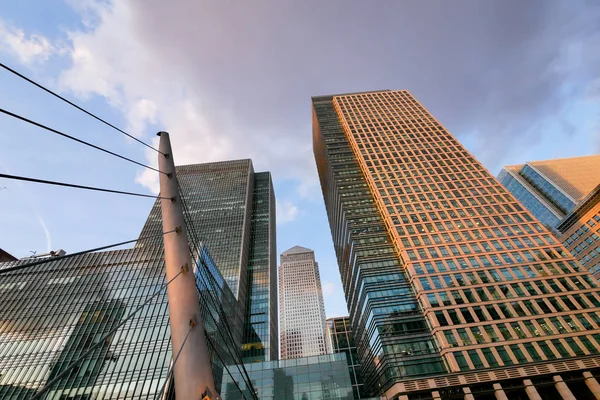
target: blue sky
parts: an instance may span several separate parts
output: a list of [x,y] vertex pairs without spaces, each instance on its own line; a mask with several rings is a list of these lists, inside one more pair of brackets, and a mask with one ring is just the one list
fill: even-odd
[[[410,90],[495,176],[502,165],[534,160],[599,153],[600,149],[600,6],[594,1],[534,1],[376,2],[237,2],[160,1],[3,1],[0,13],[0,60],[151,143],[157,130],[169,130],[174,144],[175,160],[179,164],[252,157],[256,171],[269,170],[273,173],[278,204],[278,253],[297,244],[315,250],[322,276],[327,317],[345,315],[346,309],[312,153],[310,96],[387,88]],[[72,252],[137,237],[153,200],[81,191],[0,180],[0,247],[19,257],[59,248]],[[156,174],[0,115],[0,170],[13,174],[149,193],[157,190]],[[0,70],[0,106],[143,162],[156,163],[156,154],[7,73]]]

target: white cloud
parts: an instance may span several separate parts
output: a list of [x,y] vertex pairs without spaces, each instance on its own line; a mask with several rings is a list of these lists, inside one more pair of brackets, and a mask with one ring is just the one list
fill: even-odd
[[[124,114],[130,133],[147,141],[155,134],[148,129],[166,130],[170,133],[175,160],[177,165],[241,158],[252,158],[256,171],[269,170],[278,172],[276,179],[297,179],[303,183],[315,171],[306,167],[313,164],[310,142],[298,135],[285,134],[243,122],[231,112],[234,107],[205,89],[211,74],[203,70],[206,61],[198,47],[207,42],[205,35],[191,21],[181,21],[176,30],[154,26],[151,30],[146,24],[161,13],[160,7],[148,7],[124,1],[112,3],[80,3],[73,6],[83,19],[86,29],[68,32],[71,66],[61,74],[59,81],[63,90],[70,91],[83,98],[99,95]],[[154,171],[142,171],[135,180],[155,192],[158,188],[158,178]],[[284,204],[284,221],[296,218],[297,208]],[[156,153],[148,150],[147,155],[149,162],[155,164]],[[183,19],[188,17],[184,6],[176,9]],[[191,2],[190,7],[199,8]]]
[[285,200],[276,200],[276,220],[278,224],[281,224],[294,221],[298,217],[299,211],[296,205],[294,205],[291,201]]
[[336,285],[332,282],[328,281],[324,281],[322,284],[322,288],[323,296],[326,297],[331,296],[336,290]]
[[28,65],[38,62],[46,61],[56,49],[45,36],[34,34],[26,35],[24,31],[11,26],[0,20],[0,51],[6,52],[14,55],[19,59],[21,63]]

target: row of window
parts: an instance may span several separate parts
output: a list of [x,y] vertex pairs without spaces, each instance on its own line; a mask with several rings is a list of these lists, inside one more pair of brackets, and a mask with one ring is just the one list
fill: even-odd
[[[422,290],[429,290],[461,287],[498,282],[507,282],[540,276],[545,277],[551,275],[560,275],[573,273],[567,269],[560,271],[552,266],[555,264],[538,264],[531,266],[525,266],[506,268],[481,270],[469,272],[428,276],[418,278]],[[561,284],[570,290],[576,290],[587,287],[597,287],[597,284],[592,280],[588,274],[577,277],[569,277],[570,282],[565,278],[559,278]],[[559,293],[561,289],[555,290],[554,281],[550,280],[548,283],[552,289],[549,293]],[[575,284],[575,289],[572,289],[571,283]],[[587,285],[583,284],[580,280],[586,281]]]
[[[431,307],[433,308],[500,300],[505,299],[531,297],[542,295],[557,294],[577,290],[581,290],[585,289],[585,285],[576,277],[563,277],[558,280],[554,279],[550,279],[543,281],[530,281],[494,286],[488,286],[473,288],[466,288],[461,290],[443,291],[426,294],[428,304],[424,304],[425,308]],[[583,275],[590,281],[589,276]],[[565,290],[561,290],[562,287],[568,288]],[[575,282],[575,286],[570,284]],[[573,308],[568,305],[569,309]]]
[[600,301],[597,296],[591,293],[584,294],[586,295],[572,294],[567,296],[543,298],[485,305],[441,310],[434,312],[438,325],[442,327],[446,326],[468,324],[479,322],[483,322],[494,320],[533,316],[545,314],[568,312],[597,307],[600,307]]
[[530,319],[505,323],[482,325],[443,331],[445,341],[449,347],[464,346],[468,346],[478,344],[490,343],[545,336],[549,336],[571,332],[578,332],[582,330],[591,330],[596,329],[590,321],[593,321],[596,327],[600,325],[600,316],[596,313],[582,314],[567,315],[545,318]]
[[466,371],[476,369],[491,368],[501,366],[507,366],[545,360],[550,360],[588,354],[597,354],[600,341],[600,334],[595,334],[590,336],[594,341],[589,338],[584,336],[516,344],[463,351],[452,353],[461,371]]

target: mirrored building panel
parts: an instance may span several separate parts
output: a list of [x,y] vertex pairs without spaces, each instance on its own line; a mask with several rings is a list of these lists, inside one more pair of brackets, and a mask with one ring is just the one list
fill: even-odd
[[[242,344],[243,355],[246,361],[266,361],[278,358],[278,317],[277,296],[275,198],[271,175],[268,171],[255,173],[251,159],[238,160],[176,166],[179,186],[189,213],[189,227],[197,238],[210,248],[211,255],[237,301],[237,315],[235,319],[234,334]],[[143,238],[158,234],[162,231],[162,218],[160,208],[160,201],[156,201],[136,244],[137,249],[156,245],[154,241]]]
[[[59,257],[47,263],[1,274],[3,269],[32,262],[28,259],[0,264],[0,392],[3,398],[28,398],[37,393],[48,399],[155,398],[174,395],[168,380],[172,353],[169,329],[169,318],[162,246],[148,246],[144,248],[92,253],[64,259]],[[248,381],[241,367],[240,345],[231,334],[226,314],[236,313],[225,308],[236,307],[235,298],[204,246],[200,246],[195,272],[215,380],[219,388],[224,375],[238,369],[240,379]]]
[[[345,354],[341,353],[259,363],[246,364],[246,368],[260,400],[353,400],[352,388]],[[233,376],[235,383],[226,377],[223,382],[221,393],[224,400],[237,400],[242,398],[238,392],[238,385],[242,389],[242,393],[249,399],[248,388],[238,383],[240,380],[234,372]]]

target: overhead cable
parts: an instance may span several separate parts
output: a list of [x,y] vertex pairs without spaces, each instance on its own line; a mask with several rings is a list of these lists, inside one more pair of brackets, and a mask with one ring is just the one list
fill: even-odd
[[65,133],[32,120],[27,118],[4,109],[0,108],[0,113],[7,115],[14,118],[25,122],[56,134],[77,142],[93,148],[111,155],[157,172],[165,174],[165,173],[155,168],[121,155],[88,142]]
[[30,182],[38,183],[61,186],[82,189],[98,191],[111,193],[128,195],[142,197],[163,199],[172,200],[171,198],[139,193],[116,190],[73,184],[62,182],[45,180],[33,178],[0,173],[0,178],[12,179]]
[[56,97],[86,114],[99,121],[123,134],[141,144],[157,152],[164,155],[162,152],[150,145],[135,137],[121,129],[101,118],[63,97],[40,84],[27,77],[2,63],[0,63],[0,67],[1,67],[19,77],[34,85],[48,93]]
[[[122,242],[91,249],[73,253],[67,254],[63,256],[51,256],[38,261],[33,262],[9,267],[0,269],[0,274],[16,271],[29,268],[35,266],[44,264],[52,262],[57,262],[66,259],[94,252],[105,250],[111,248],[117,247],[153,237],[155,237],[158,235],[153,235],[151,236],[141,237],[137,239]],[[179,229],[175,229],[170,231],[165,232],[157,236],[162,236],[171,233],[175,232]]]

